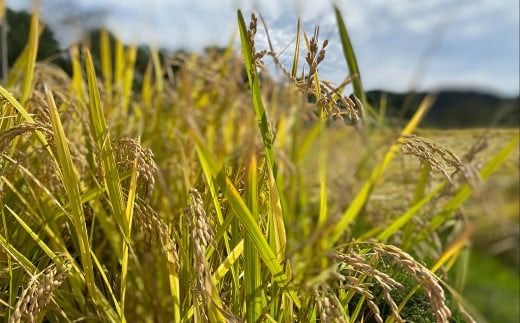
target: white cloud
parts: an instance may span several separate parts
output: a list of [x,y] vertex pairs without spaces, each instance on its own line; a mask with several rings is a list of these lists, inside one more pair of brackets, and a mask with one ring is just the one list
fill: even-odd
[[[519,14],[517,0],[434,0],[424,1],[402,0],[373,0],[369,1],[337,0],[345,18],[357,54],[365,84],[369,88],[383,88],[401,91],[409,89],[412,76],[430,48],[432,57],[422,78],[422,87],[462,84],[497,89],[504,93],[518,94],[519,54]],[[321,36],[330,38],[327,60],[320,70],[338,83],[346,76],[347,70],[338,41],[334,15],[330,1],[320,0],[87,0],[40,0],[42,8],[42,19],[56,29],[60,40],[65,44],[76,41],[86,29],[106,25],[126,42],[154,44],[171,49],[185,48],[191,50],[199,50],[211,44],[225,45],[231,38],[236,28],[236,8],[258,8],[268,22],[275,49],[280,51],[293,41],[297,14],[302,17],[306,31],[311,32],[315,23],[321,24]],[[30,8],[32,0],[7,0],[7,5],[15,9]],[[280,57],[289,63],[292,55],[290,48]],[[265,36],[259,31],[258,38],[259,44],[266,44]],[[435,49],[432,43],[438,37],[440,41]]]

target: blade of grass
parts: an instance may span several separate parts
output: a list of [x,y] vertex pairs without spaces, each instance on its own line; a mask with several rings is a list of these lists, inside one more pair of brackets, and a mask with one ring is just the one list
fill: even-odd
[[334,9],[339,32],[340,39],[344,55],[349,71],[352,76],[352,82],[354,91],[354,95],[359,99],[362,105],[367,111],[371,115],[376,119],[374,120],[381,120],[377,113],[368,102],[363,88],[361,75],[353,47],[348,33],[347,28],[340,10],[336,5]]
[[128,113],[128,110],[131,99],[132,91],[132,87],[134,79],[135,65],[137,54],[137,48],[134,46],[130,46],[127,50],[125,54],[125,64],[123,81],[122,104],[122,109],[125,117]]
[[[49,221],[51,219],[44,219],[40,218],[40,214],[35,211],[28,203],[21,192],[5,177],[1,175],[0,180],[4,182],[26,207],[28,212],[32,215],[31,219],[37,223],[51,240],[53,246],[58,247],[61,254],[68,258],[71,263],[75,261],[73,257],[70,254],[66,245],[61,236],[61,232],[54,232]],[[91,255],[97,268],[114,303],[117,313],[120,314],[120,309],[109,282],[101,265],[98,261],[93,251],[91,249]],[[84,304],[83,297],[83,287],[76,284],[77,278],[71,286],[76,300],[80,304]],[[37,235],[19,218],[14,213],[14,215],[17,220],[30,236],[37,241],[39,245],[42,243]],[[25,173],[30,176],[32,180],[37,181],[37,180],[27,169],[20,167],[23,171]],[[101,297],[104,308],[111,312],[112,310],[104,299]],[[59,204],[56,212],[67,212]],[[49,252],[50,248],[45,245],[39,246],[45,251]],[[54,216],[54,220],[57,220],[61,215],[58,214]],[[84,277],[80,276],[83,285],[84,283]],[[54,258],[54,254],[49,254],[49,257]],[[99,289],[95,291],[99,294]],[[107,316],[112,314],[107,312]],[[55,203],[60,204],[56,200]],[[70,206],[66,208],[70,210]],[[79,274],[79,269],[76,270]],[[51,212],[53,215],[55,212]]]
[[233,184],[222,171],[218,172],[210,158],[208,153],[200,144],[196,144],[196,149],[198,157],[201,163],[206,163],[210,168],[214,179],[228,200],[234,212],[245,228],[249,237],[255,245],[259,254],[272,275],[273,280],[281,287],[289,287],[289,293],[298,308],[301,305],[298,297],[294,291],[288,285],[288,279],[276,256],[270,247],[263,234],[250,211]]
[[129,236],[128,231],[128,224],[126,220],[123,203],[122,190],[118,171],[116,165],[109,132],[103,112],[97,82],[95,71],[91,55],[89,50],[85,47],[86,69],[88,82],[89,104],[89,115],[92,132],[98,149],[100,154],[104,181],[116,222],[123,234],[123,238],[128,240]]
[[[320,209],[318,221],[318,227],[325,225],[327,218],[328,207],[327,194],[327,157],[328,159],[327,150],[328,145],[326,133],[322,132],[320,136],[319,161],[319,167],[320,189]],[[323,121],[319,122],[323,124]]]
[[158,94],[162,94],[164,91],[163,70],[161,64],[160,57],[159,53],[156,48],[151,48],[151,51],[150,49],[153,64],[154,72],[155,87],[156,91]]
[[[262,300],[260,296],[261,273],[260,260],[254,244],[250,237],[246,236],[244,244],[244,259],[245,263],[244,272],[244,279],[246,298],[246,317],[248,322],[257,322],[261,315],[262,307]],[[251,211],[253,217],[256,222],[259,216],[258,199],[258,182],[256,157],[252,155],[249,166],[248,179],[248,206]]]
[[81,67],[79,50],[77,46],[71,46],[70,50],[72,69],[72,87],[82,101],[86,102],[82,71]]
[[[133,212],[135,205],[135,201],[137,189],[137,160],[134,160],[132,169],[132,173],[131,177],[130,184],[128,191],[127,203],[125,213],[126,221],[127,225],[128,225],[126,229],[130,238],[131,234],[131,230],[132,224]],[[125,322],[126,320],[124,316],[127,279],[128,267],[128,262],[129,250],[130,246],[128,242],[124,241],[122,245],[121,281],[120,304],[122,315],[122,322]]]
[[175,247],[172,244],[171,240],[168,239],[164,242],[167,244],[165,248],[167,252],[168,281],[169,283],[170,293],[172,298],[173,314],[173,322],[178,323],[181,321],[180,306],[181,294],[180,290],[179,275],[179,269],[176,260],[175,256],[173,253]]
[[23,77],[25,68],[25,62],[28,60],[30,43],[28,42],[25,46],[23,50],[20,54],[11,68],[10,68],[6,83],[5,84],[6,87],[10,88],[13,86]]
[[292,65],[291,72],[291,78],[296,79],[298,71],[299,56],[300,52],[301,31],[301,19],[299,18],[297,22],[296,39]]
[[305,156],[306,156],[313,144],[315,142],[323,128],[323,126],[321,123],[317,123],[312,126],[311,130],[307,133],[301,143],[297,148],[295,153],[295,157],[296,161],[302,161]]
[[22,84],[21,97],[20,101],[23,106],[30,97],[32,92],[34,73],[35,67],[38,48],[39,32],[39,16],[36,10],[32,15],[31,20],[29,36],[28,50],[28,54],[27,59],[25,63],[25,71],[23,80]]
[[401,228],[410,221],[413,216],[427,203],[433,198],[439,194],[444,188],[446,184],[441,184],[433,190],[427,195],[407,209],[405,213],[404,213],[398,217],[377,236],[377,239],[381,241],[386,241],[392,236]]
[[75,171],[70,152],[58,112],[52,94],[48,88],[45,88],[51,121],[56,145],[57,157],[57,161],[63,183],[68,196],[71,208],[72,220],[80,249],[80,256],[83,267],[83,273],[85,276],[85,284],[94,303],[100,305],[110,313],[108,304],[105,299],[100,297],[95,282],[91,256],[93,252],[90,247],[86,225],[79,189],[77,176]]
[[91,254],[93,261],[94,265],[96,266],[97,270],[99,273],[112,300],[117,313],[119,315],[119,319],[123,317],[123,313],[115,295],[110,282],[107,276],[103,267],[95,254],[93,250],[91,250]]
[[120,95],[122,92],[122,85],[125,66],[125,61],[124,46],[119,39],[116,38],[115,43],[115,64],[114,75],[114,81],[115,89]]
[[365,94],[362,83],[361,76],[358,63],[353,48],[343,17],[338,7],[335,5],[334,9],[338,26],[340,39],[344,55],[346,61],[351,75],[355,76],[352,81],[355,96],[359,99],[364,106],[368,106],[367,103]]
[[[377,183],[392,160],[400,145],[399,140],[389,148],[389,149],[380,163],[374,168],[368,181],[363,186],[349,206],[343,214],[339,221],[332,229],[331,239],[329,240],[331,245],[338,241],[351,222],[358,216],[368,199],[372,190]],[[401,133],[401,137],[407,135],[411,134],[418,125],[428,110],[433,104],[435,98],[431,96],[427,96],[420,105],[418,109]]]
[[[212,166],[207,163],[205,159],[199,159],[203,173],[205,179],[211,194],[212,201],[215,211],[217,218],[218,223],[221,228],[225,225],[224,218],[222,212],[222,207],[220,203],[219,198],[212,175]],[[222,232],[222,236],[226,250],[228,254],[231,252],[229,235],[226,229]],[[231,268],[233,280],[234,280],[235,286],[239,286],[239,281],[238,276],[234,268]],[[209,246],[206,254],[207,260],[212,255],[215,250],[214,246]],[[229,219],[232,220],[231,216]]]
[[244,244],[244,240],[241,240],[231,251],[223,262],[218,266],[217,270],[213,273],[212,278],[215,284],[218,284],[230,270],[234,264],[243,253],[245,248]]
[[109,32],[104,28],[100,32],[100,57],[101,67],[105,92],[108,96],[108,101],[111,102],[110,98],[112,94],[112,57]]
[[275,180],[271,173],[266,173],[268,188],[268,195],[270,207],[268,208],[269,228],[268,240],[272,249],[275,253],[279,262],[282,263],[285,258],[286,240],[287,240],[286,235],[284,221],[276,188]]
[[455,271],[455,277],[454,286],[455,290],[461,293],[463,292],[466,282],[470,257],[470,247],[466,247],[461,250],[457,259]]
[[[14,291],[15,286],[13,284],[13,269],[11,256],[8,254],[6,254],[7,262],[7,269],[9,274],[9,278],[8,301],[7,305],[8,309],[8,313],[7,314],[10,318],[12,309],[11,306],[14,305],[15,296]],[[3,205],[1,206],[2,220],[3,228],[4,228],[6,244],[8,245],[10,244],[9,239],[9,232],[8,234],[6,219]]]
[[36,268],[29,259],[26,258],[23,253],[18,250],[11,244],[7,242],[6,238],[2,235],[0,233],[0,246],[5,252],[7,254],[17,263],[19,264],[22,269],[26,272],[30,274],[34,272]]
[[[35,123],[34,119],[31,116],[23,106],[22,104],[15,99],[13,95],[0,85],[0,95],[6,99],[18,112],[26,122],[31,123]],[[35,133],[40,141],[44,146],[48,146],[48,143],[44,135],[41,131],[36,131]]]
[[273,147],[274,137],[270,129],[270,125],[261,94],[259,79],[253,59],[253,54],[250,49],[251,45],[248,37],[248,33],[242,13],[239,9],[237,12],[243,57],[245,62],[246,71],[252,96],[253,104],[257,121],[261,134],[269,169],[276,181],[277,187],[277,193],[279,196],[283,206],[283,200],[282,191],[279,186],[277,174],[277,167]]
[[145,106],[150,106],[153,93],[152,90],[152,66],[149,62],[144,73],[143,78],[141,90],[141,97]]
[[[217,285],[233,267],[235,263],[244,252],[244,240],[241,240],[232,250],[228,255],[224,261],[218,266],[217,270],[213,273],[212,278],[214,285]],[[181,322],[186,322],[192,318],[194,313],[194,306],[192,305],[182,318]]]
[[[22,219],[19,215],[6,205],[6,208],[20,225],[54,263],[63,264],[63,261],[58,254],[51,249],[39,236],[39,235],[30,228]],[[119,322],[112,309],[104,297],[96,286],[95,290],[95,294],[92,298],[93,302],[100,307],[107,316],[105,317],[111,322]],[[35,272],[36,268],[25,256],[10,245],[4,245],[6,239],[0,236],[0,243],[9,254],[16,258],[18,262],[31,270],[27,272],[29,273]],[[77,265],[72,256],[67,252],[62,253],[62,254],[69,260],[69,262],[72,266],[73,272],[72,277],[73,286],[77,286],[75,284],[78,280],[85,284],[86,282],[84,274]],[[77,296],[82,294],[75,293],[77,301],[81,299]],[[98,268],[102,269],[100,264]]]
[[92,298],[96,301],[97,297],[95,290],[95,279],[92,264],[92,260],[90,255],[91,251],[89,242],[85,219],[81,202],[79,187],[79,181],[74,166],[61,121],[52,95],[49,89],[45,89],[54,136],[56,146],[58,166],[60,170],[61,178],[63,182],[71,207],[72,218],[73,224],[80,249],[80,256],[84,271],[87,289]]
[[[252,52],[253,45],[250,41],[247,28],[241,11],[237,9],[237,17],[243,56],[254,108],[258,126],[261,133],[269,173],[267,176],[274,185],[269,185],[270,189],[269,195],[271,206],[269,240],[271,247],[267,244],[251,214],[242,213],[249,210],[241,204],[242,200],[228,179],[221,178],[221,187],[227,186],[226,192],[235,198],[235,203],[231,203],[233,208],[237,215],[243,214],[242,218],[247,220],[248,224],[250,225],[249,230],[253,241],[256,245],[260,254],[267,266],[273,274],[272,280],[280,286],[280,284],[287,279],[286,275],[278,261],[280,260],[284,258],[285,246],[285,229],[283,220],[286,207],[285,199],[282,188],[281,180],[278,176],[278,169],[275,158],[273,146],[274,142],[274,136],[272,132],[264,105],[260,88],[259,76],[256,70],[255,53]],[[300,302],[296,294],[293,290],[289,290],[289,296],[298,308],[301,306]],[[275,263],[270,257],[273,252],[275,246],[274,253],[277,260]],[[273,289],[274,294],[279,291]],[[265,241],[266,245],[262,245]]]

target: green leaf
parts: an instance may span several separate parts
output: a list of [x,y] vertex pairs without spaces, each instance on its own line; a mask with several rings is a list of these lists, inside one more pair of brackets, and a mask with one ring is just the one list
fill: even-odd
[[88,82],[89,104],[89,115],[91,128],[100,156],[104,182],[106,187],[111,206],[117,223],[123,234],[124,239],[129,240],[128,224],[125,215],[122,191],[118,170],[117,169],[110,137],[102,107],[97,82],[93,61],[89,50],[85,48],[86,66],[86,70]]
[[86,285],[89,292],[92,297],[96,298],[95,287],[95,282],[92,264],[91,253],[86,224],[81,201],[78,176],[77,176],[65,135],[53,96],[49,89],[45,87],[50,117],[52,125],[56,147],[58,165],[62,181],[64,185],[70,203],[73,223],[80,250],[80,254],[85,276]]
[[340,39],[345,59],[349,68],[350,74],[354,76],[352,82],[355,96],[359,99],[364,106],[369,106],[367,105],[366,96],[363,87],[360,73],[359,68],[355,54],[343,17],[338,7],[335,5],[334,9],[338,26]]
[[[137,188],[137,160],[134,160],[132,169],[132,173],[129,187],[128,192],[127,203],[125,213],[126,222],[128,226],[126,229],[130,237],[131,233],[132,221],[133,216],[133,212],[135,207],[135,203]],[[121,284],[120,301],[121,311],[123,314],[122,321],[126,321],[124,317],[125,301],[127,283],[128,263],[129,251],[130,245],[129,241],[123,241],[122,253],[121,268]]]
[[36,11],[32,14],[29,36],[28,50],[28,54],[27,59],[25,63],[25,71],[23,80],[22,85],[21,97],[20,101],[23,106],[27,102],[31,95],[33,84],[35,66],[38,48],[39,32],[39,17]]
[[[264,263],[271,273],[274,281],[281,287],[286,287],[290,288],[288,280],[286,275],[276,256],[270,247],[268,243],[250,211],[231,181],[222,171],[217,172],[216,165],[212,162],[208,152],[198,143],[196,149],[198,157],[201,163],[205,163],[212,171],[212,176],[228,200],[232,209],[240,221],[244,226],[249,237],[256,247],[258,252]],[[293,290],[289,290],[290,295],[297,307],[300,307],[300,302],[297,295]]]
[[[244,254],[245,263],[244,268],[244,278],[246,301],[246,317],[248,322],[256,322],[260,317],[262,309],[262,301],[260,289],[261,283],[261,275],[260,260],[254,243],[248,235],[245,239]],[[249,165],[248,188],[248,206],[255,220],[258,221],[259,214],[258,205],[258,179],[256,158],[253,154]]]

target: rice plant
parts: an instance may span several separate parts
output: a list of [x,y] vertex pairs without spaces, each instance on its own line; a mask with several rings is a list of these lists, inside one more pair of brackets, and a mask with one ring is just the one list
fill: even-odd
[[[349,74],[339,86],[320,78],[320,65],[326,58],[328,41],[320,39],[319,27],[309,36],[298,24],[292,67],[282,66],[274,48],[258,50],[254,35],[261,29],[254,13],[247,24],[241,11],[236,12],[241,48],[238,54],[231,43],[224,51],[166,56],[150,47],[150,61],[139,86],[135,77],[136,48],[111,39],[107,31],[101,31],[99,71],[89,48],[81,44],[71,46],[72,76],[49,63],[36,62],[41,24],[34,13],[27,45],[0,90],[1,105],[0,132],[0,318],[8,322],[296,322],[473,322],[480,315],[460,296],[460,278],[464,270],[463,256],[470,244],[471,227],[456,211],[518,150],[519,136],[510,136],[495,155],[481,163],[475,163],[475,149],[462,156],[415,133],[435,98],[427,96],[402,130],[383,127],[385,115],[367,104],[354,51],[340,10],[334,8]],[[341,139],[353,142],[348,164],[333,160],[334,119],[341,122]],[[374,193],[389,181],[401,195],[396,201],[381,204]],[[402,158],[415,161],[421,167],[404,169],[414,180],[406,186],[396,174]],[[283,82],[272,80],[262,64],[269,58],[287,75]],[[337,167],[345,170],[346,178],[337,178]],[[351,97],[344,94],[351,84],[355,92]]]

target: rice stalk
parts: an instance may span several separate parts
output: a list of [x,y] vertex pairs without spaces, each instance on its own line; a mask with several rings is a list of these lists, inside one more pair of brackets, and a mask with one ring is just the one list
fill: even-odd
[[8,323],[30,322],[32,323],[37,321],[38,316],[46,307],[50,301],[55,289],[59,288],[65,279],[67,272],[71,269],[65,264],[62,269],[54,264],[52,264],[39,273],[33,276],[27,286],[22,292],[15,306],[12,314],[9,319]]

